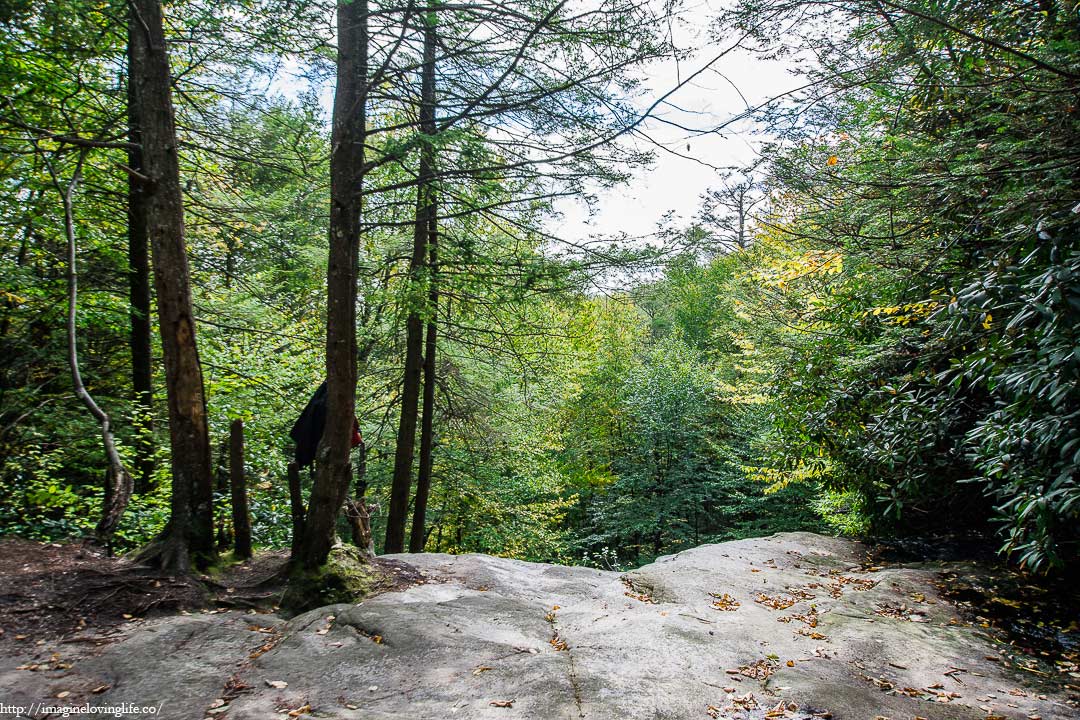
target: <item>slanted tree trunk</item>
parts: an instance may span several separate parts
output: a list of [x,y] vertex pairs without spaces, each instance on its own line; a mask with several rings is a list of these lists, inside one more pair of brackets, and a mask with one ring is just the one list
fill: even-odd
[[202,373],[197,350],[190,287],[190,274],[185,242],[183,208],[173,107],[171,97],[171,79],[160,0],[131,0],[132,16],[129,28],[130,58],[130,80],[139,112],[146,216],[146,231],[152,247],[153,270],[166,379],[171,452],[172,492],[170,521],[160,537],[141,556],[164,569],[183,572],[190,568],[192,559],[199,568],[209,565],[215,555],[213,531],[211,453]]
[[230,483],[232,518],[234,541],[233,545],[235,557],[246,560],[252,558],[251,529],[244,466],[244,450],[243,421],[235,418],[230,425]]
[[427,322],[423,371],[423,391],[419,465],[409,549],[413,553],[423,552],[426,541],[425,525],[427,504],[430,490],[433,461],[433,438],[436,379],[437,320],[439,298],[437,276],[437,246],[438,248],[436,209],[433,201],[429,223],[428,241],[429,247],[429,280],[430,284],[429,299],[431,316]]
[[[404,550],[405,527],[411,488],[422,365],[423,343],[423,316],[418,298],[410,310],[406,326],[406,346],[401,401],[401,411],[395,453],[395,461],[384,548],[385,553],[398,553]],[[417,213],[414,228],[414,239],[408,279],[413,287],[418,287],[422,278],[427,250],[429,223],[434,214],[432,181],[434,176],[434,148],[430,139],[421,146],[417,190]],[[420,130],[432,138],[437,132],[435,121],[435,60],[436,42],[434,12],[429,11],[425,18],[423,61],[421,83]]]
[[[134,417],[136,431],[134,469],[136,493],[147,493],[153,488],[154,458],[152,407],[152,360],[150,262],[147,232],[148,221],[146,213],[145,187],[135,174],[128,174],[128,233],[130,343]],[[129,62],[129,77],[127,91],[127,104],[129,139],[133,146],[128,149],[128,164],[136,173],[144,174],[141,149],[140,114],[133,82],[130,77],[132,46],[129,38],[127,50]],[[129,24],[134,21],[133,15],[129,20]]]
[[77,345],[77,309],[78,283],[76,241],[74,225],[73,195],[80,180],[86,151],[80,153],[72,179],[63,187],[50,162],[48,167],[53,179],[62,195],[66,244],[68,292],[67,325],[68,361],[75,394],[99,424],[107,462],[103,512],[95,531],[98,540],[111,549],[111,538],[131,497],[133,482],[119,455],[115,442],[109,415],[100,408],[86,388],[80,372]]
[[298,567],[305,570],[314,570],[326,562],[335,537],[335,523],[346,496],[351,478],[349,458],[355,412],[354,406],[357,374],[356,305],[364,147],[366,134],[367,54],[368,0],[340,0],[337,9],[338,47],[337,84],[333,114],[331,164],[331,206],[329,243],[326,367],[327,371],[327,411],[325,427],[316,457],[317,472],[310,497]]

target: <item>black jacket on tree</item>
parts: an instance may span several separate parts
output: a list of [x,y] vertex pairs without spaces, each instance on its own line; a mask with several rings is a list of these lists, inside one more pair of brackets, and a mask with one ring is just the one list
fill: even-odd
[[[315,392],[290,431],[290,437],[296,443],[295,456],[295,461],[298,467],[305,467],[313,464],[318,446],[325,427],[326,415],[327,384],[325,380]],[[354,419],[352,447],[359,445],[362,441],[359,431],[358,422]]]

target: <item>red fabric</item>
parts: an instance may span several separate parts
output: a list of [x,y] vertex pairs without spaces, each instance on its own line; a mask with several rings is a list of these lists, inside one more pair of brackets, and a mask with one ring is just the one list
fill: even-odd
[[363,443],[362,437],[359,430],[358,422],[354,417],[354,422],[352,436],[351,447],[356,447]]

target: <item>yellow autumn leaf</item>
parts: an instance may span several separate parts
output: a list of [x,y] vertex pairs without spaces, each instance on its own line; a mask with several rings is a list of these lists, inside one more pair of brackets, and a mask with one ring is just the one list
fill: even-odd
[[985,316],[984,320],[982,323],[982,327],[987,330],[991,328],[992,320],[992,314],[988,312]]
[[827,163],[828,166],[833,166],[837,164],[838,162],[838,158],[836,155],[832,155],[828,158]]

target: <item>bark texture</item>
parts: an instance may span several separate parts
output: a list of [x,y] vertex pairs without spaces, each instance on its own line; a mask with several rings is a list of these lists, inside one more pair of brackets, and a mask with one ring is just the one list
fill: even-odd
[[298,566],[304,570],[314,570],[325,563],[334,541],[336,520],[345,500],[351,478],[350,454],[355,408],[355,391],[357,376],[356,307],[359,238],[362,207],[361,194],[366,129],[367,55],[367,0],[341,1],[337,9],[338,49],[337,84],[333,114],[331,164],[331,199],[326,362],[327,372],[327,410],[325,427],[316,457],[316,475],[309,502]]
[[203,379],[196,344],[196,332],[191,300],[189,264],[185,245],[183,208],[169,66],[160,0],[133,0],[129,40],[131,48],[130,79],[140,117],[143,174],[148,180],[145,187],[146,233],[152,248],[153,271],[166,380],[171,452],[172,492],[170,521],[162,535],[142,557],[174,572],[189,570],[193,558],[197,567],[207,566],[214,559],[211,460]]

